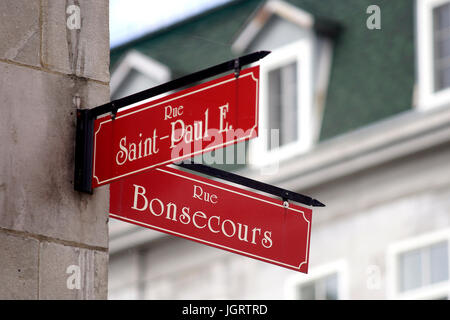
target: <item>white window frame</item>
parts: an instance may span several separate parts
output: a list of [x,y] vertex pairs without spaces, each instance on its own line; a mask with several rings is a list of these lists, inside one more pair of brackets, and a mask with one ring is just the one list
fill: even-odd
[[[421,299],[433,299],[445,294],[450,298],[450,280],[443,282],[427,285],[426,286],[402,292],[399,289],[400,278],[399,271],[399,256],[404,253],[412,250],[430,246],[447,240],[448,249],[450,252],[450,228],[445,229],[412,238],[393,244],[388,247],[387,256],[387,298],[390,299],[412,300]],[[450,270],[450,254],[448,254],[448,265]]]
[[288,278],[285,284],[284,290],[286,299],[293,300],[299,299],[298,291],[301,286],[321,279],[336,273],[338,277],[338,300],[344,300],[348,299],[348,263],[344,260],[340,260],[331,262],[311,269],[307,275],[297,274]]
[[416,45],[418,61],[417,75],[418,86],[417,109],[421,111],[428,110],[450,103],[450,87],[434,92],[434,51],[433,28],[433,9],[436,7],[450,2],[450,0],[417,0],[416,12],[417,20],[416,27],[417,41]]
[[[313,36],[309,35],[291,44],[273,50],[270,55],[261,60],[260,69],[259,137],[250,141],[250,148],[249,161],[251,165],[258,167],[269,165],[288,159],[296,155],[303,153],[311,148],[312,143],[313,131],[312,111],[313,105],[313,76],[312,72],[313,56]],[[297,116],[297,135],[301,139],[272,150],[268,150],[268,93],[268,75],[269,71],[276,69],[297,61],[297,82],[298,87],[297,102],[298,109]]]

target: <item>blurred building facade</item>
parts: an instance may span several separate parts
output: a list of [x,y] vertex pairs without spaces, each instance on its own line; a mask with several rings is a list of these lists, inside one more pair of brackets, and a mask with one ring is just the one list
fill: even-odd
[[[448,299],[450,295],[449,265],[450,213],[450,1],[446,0],[372,0],[319,1],[309,0],[248,0],[232,2],[111,50],[111,96],[115,99],[253,51],[270,50],[271,54],[261,61],[260,112],[260,136],[246,146],[247,165],[226,164],[220,166],[252,178],[311,196],[325,203],[326,207],[313,209],[309,274],[302,274],[178,238],[110,219],[110,248],[109,299]],[[269,129],[279,129],[279,145],[271,145]]]

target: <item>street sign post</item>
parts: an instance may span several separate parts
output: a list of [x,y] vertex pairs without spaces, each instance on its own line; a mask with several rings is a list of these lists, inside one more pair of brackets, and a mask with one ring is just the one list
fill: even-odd
[[258,133],[258,110],[259,66],[242,70],[237,77],[232,74],[174,93],[159,99],[141,102],[131,105],[129,109],[119,112],[113,118],[109,115],[96,119],[94,123],[93,146],[93,184],[94,188],[124,177],[192,157],[197,155],[256,137]]
[[275,199],[250,191],[205,178],[166,166],[116,181],[110,184],[110,217],[187,239],[294,270],[307,273],[309,261],[309,249],[312,213],[310,209]]

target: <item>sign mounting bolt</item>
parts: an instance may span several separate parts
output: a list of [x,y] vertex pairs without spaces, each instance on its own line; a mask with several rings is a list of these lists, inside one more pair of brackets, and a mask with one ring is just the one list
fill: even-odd
[[237,79],[239,77],[241,68],[239,58],[234,60],[234,70],[235,78]]

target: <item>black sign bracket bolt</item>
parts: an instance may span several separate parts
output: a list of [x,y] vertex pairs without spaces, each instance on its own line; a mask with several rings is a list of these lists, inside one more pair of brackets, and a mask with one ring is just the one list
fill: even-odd
[[234,73],[236,80],[239,77],[241,68],[240,62],[239,58],[238,58],[234,60]]
[[112,101],[111,104],[111,120],[115,120],[117,113],[119,108],[115,105],[114,101]]

